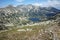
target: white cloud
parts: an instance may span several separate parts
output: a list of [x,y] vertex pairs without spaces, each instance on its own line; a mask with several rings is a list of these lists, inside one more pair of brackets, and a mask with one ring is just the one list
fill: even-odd
[[53,6],[60,5],[60,1],[58,0],[48,0],[47,4],[51,6]]
[[38,3],[34,3],[31,5],[40,6],[40,4]]
[[58,7],[60,4],[60,0],[47,0],[46,2],[40,3],[34,3],[34,5],[39,5],[43,7],[53,6],[54,7]]
[[23,2],[25,0],[15,0],[18,2]]

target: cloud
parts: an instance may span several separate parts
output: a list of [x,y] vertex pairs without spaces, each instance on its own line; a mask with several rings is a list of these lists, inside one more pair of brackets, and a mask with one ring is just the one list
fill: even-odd
[[33,4],[31,5],[40,6],[40,4],[38,3],[31,3]]
[[48,0],[47,2],[47,6],[53,6],[60,5],[60,1],[58,0]]
[[[32,4],[38,6],[47,7],[52,6],[58,8],[60,8],[60,0],[49,0],[41,2],[38,2],[41,0],[35,0],[36,2],[30,4]],[[27,0],[14,0],[21,3],[22,3]]]
[[34,3],[34,5],[39,5],[43,7],[53,6],[54,7],[58,7],[60,4],[60,0],[47,0],[46,2],[38,3]]
[[24,0],[15,0],[18,2],[22,2],[26,0]]

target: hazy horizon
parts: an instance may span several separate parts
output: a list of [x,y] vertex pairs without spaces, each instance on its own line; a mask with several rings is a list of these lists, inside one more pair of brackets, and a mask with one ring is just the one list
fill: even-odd
[[24,4],[25,5],[32,4],[38,6],[46,7],[50,6],[55,7],[59,9],[60,9],[60,0],[1,0],[0,3],[0,8],[7,7],[5,6],[11,5],[15,6]]

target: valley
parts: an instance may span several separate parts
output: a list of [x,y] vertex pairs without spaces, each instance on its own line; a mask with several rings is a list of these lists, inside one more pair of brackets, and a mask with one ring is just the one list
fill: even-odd
[[31,5],[19,5],[15,7],[11,5],[6,6],[8,7],[0,8],[0,40],[60,40],[60,10],[53,7],[43,7]]

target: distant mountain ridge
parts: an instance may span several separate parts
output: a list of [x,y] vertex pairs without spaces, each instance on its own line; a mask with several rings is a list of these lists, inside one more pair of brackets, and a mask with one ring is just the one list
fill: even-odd
[[[32,21],[33,23],[36,17],[36,20],[38,18],[37,22],[38,21],[39,22],[45,20],[48,20],[55,19],[54,16],[56,16],[60,11],[60,10],[57,9],[53,7],[45,7],[35,6],[30,4],[28,5],[19,5],[15,7],[11,5],[8,6],[4,8],[0,8],[0,21],[2,21],[4,23],[11,23],[18,24],[22,23],[20,24],[24,23],[25,25],[25,22],[29,22],[28,23]],[[30,19],[31,19],[31,20],[30,21]],[[39,20],[40,20],[41,21],[39,21]],[[23,21],[24,21],[24,22],[23,23]]]

